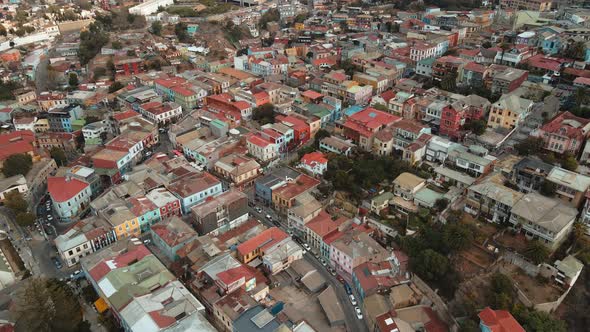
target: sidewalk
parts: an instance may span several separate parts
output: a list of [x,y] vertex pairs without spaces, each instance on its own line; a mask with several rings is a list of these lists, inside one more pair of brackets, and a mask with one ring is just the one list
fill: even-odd
[[94,332],[108,332],[106,328],[100,324],[98,318],[98,314],[93,307],[92,307],[85,302],[84,299],[80,299],[81,305],[84,312],[84,319],[88,321],[91,325],[91,330]]

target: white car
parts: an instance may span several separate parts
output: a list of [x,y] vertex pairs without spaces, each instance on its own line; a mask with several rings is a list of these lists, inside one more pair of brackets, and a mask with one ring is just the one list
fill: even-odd
[[255,211],[258,213],[262,213],[262,209],[259,207],[255,207]]
[[74,271],[70,276],[70,279],[72,279],[80,274],[82,272],[79,270]]
[[50,222],[51,221],[53,220],[53,216],[52,215],[48,215],[47,218]]
[[364,318],[363,317],[363,316],[361,311],[359,307],[357,306],[356,305],[355,309],[357,317],[359,320]]
[[307,243],[303,243],[303,247],[308,251],[310,251],[311,248],[310,247]]
[[355,306],[357,305],[357,302],[353,294],[350,294],[349,297],[352,305]]
[[327,266],[327,262],[323,259],[320,260],[321,263],[324,267]]
[[268,213],[265,217],[266,219],[272,221],[272,218]]
[[142,242],[145,244],[150,244],[151,242],[151,240],[149,239],[147,239]]

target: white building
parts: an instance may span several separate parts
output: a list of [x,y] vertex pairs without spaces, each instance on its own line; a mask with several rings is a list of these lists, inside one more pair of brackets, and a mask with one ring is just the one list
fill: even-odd
[[35,123],[37,122],[37,118],[35,117],[30,117],[32,118],[26,117],[28,118],[17,118],[13,119],[13,122],[15,130],[26,130],[30,131],[35,132]]
[[110,128],[107,120],[103,120],[89,124],[83,127],[82,131],[84,138],[86,144],[98,144],[102,143],[101,133],[105,132],[108,133]]
[[26,197],[29,191],[28,185],[26,180],[24,176],[19,174],[11,177],[0,180],[0,201],[3,201],[5,198],[5,194],[16,191],[20,193],[24,197]]
[[69,220],[77,216],[89,206],[91,199],[91,188],[89,184],[78,179],[67,177],[49,177],[47,180],[48,191],[52,199],[53,204],[53,208],[59,217],[65,220]]
[[160,124],[165,124],[177,119],[182,115],[182,108],[179,104],[172,102],[168,102],[162,103],[156,101],[143,104],[139,107],[139,111],[144,117],[153,122]]
[[275,144],[260,137],[255,135],[251,135],[247,140],[247,144],[248,152],[257,159],[263,162],[272,160],[278,158],[278,148],[277,144]]
[[328,164],[328,160],[323,153],[319,152],[314,152],[306,154],[302,158],[299,167],[304,169],[310,173],[314,175],[322,175],[327,169]]
[[129,8],[129,13],[136,15],[146,16],[157,12],[159,7],[163,7],[164,8],[173,4],[175,2],[172,0],[149,0],[133,7]]

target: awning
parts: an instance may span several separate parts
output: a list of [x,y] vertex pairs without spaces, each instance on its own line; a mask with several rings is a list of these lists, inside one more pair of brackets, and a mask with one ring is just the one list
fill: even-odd
[[95,300],[94,305],[98,312],[101,313],[102,313],[109,309],[109,308],[105,300],[101,297],[96,301]]

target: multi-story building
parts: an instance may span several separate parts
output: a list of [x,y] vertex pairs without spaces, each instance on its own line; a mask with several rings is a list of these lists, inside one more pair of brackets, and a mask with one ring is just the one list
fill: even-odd
[[117,75],[127,76],[142,73],[143,71],[143,59],[136,57],[120,57],[122,58],[115,57],[114,63],[115,69]]
[[500,174],[495,174],[490,176],[483,181],[469,187],[464,211],[473,215],[481,215],[491,222],[500,223],[504,223],[509,221],[511,215],[511,211],[517,202],[521,200],[524,194],[505,186],[502,182],[503,178]]
[[172,193],[180,200],[182,211],[184,214],[189,213],[191,207],[203,201],[209,197],[218,195],[222,193],[222,182],[208,172],[203,172],[201,173],[194,173],[183,176],[175,180],[168,185],[167,189]]
[[[191,330],[207,332],[217,331],[207,320],[205,316],[205,308],[143,244],[140,240],[134,238],[118,242],[92,255],[85,257],[81,260],[82,271],[98,294],[101,305],[109,309],[125,331],[143,331],[147,329],[153,331]],[[134,291],[128,292],[131,287]]]
[[86,210],[89,206],[92,195],[92,191],[89,184],[76,178],[69,176],[63,177],[49,177],[47,180],[47,189],[52,199],[53,204],[53,208],[59,218],[68,221],[73,220]]
[[177,216],[174,216],[167,221],[154,224],[150,229],[151,236],[153,242],[167,258],[173,261],[177,261],[179,258],[177,251],[189,242],[193,241],[198,235],[194,229]]
[[235,187],[240,188],[251,185],[254,181],[262,172],[261,166],[255,160],[239,155],[233,154],[221,158],[215,162],[214,167],[215,172],[231,182]]
[[525,157],[515,164],[511,173],[511,181],[516,184],[516,185],[521,192],[527,193],[540,190],[541,187],[554,166],[532,157]]
[[568,152],[576,157],[589,135],[590,129],[590,120],[576,116],[569,112],[564,112],[559,114],[543,125],[531,135],[543,139],[544,145],[544,149],[561,154]]
[[311,153],[306,154],[301,158],[301,162],[299,166],[300,168],[304,169],[310,173],[315,176],[321,176],[327,169],[328,164],[328,160],[322,152],[315,151]]
[[261,201],[264,205],[269,206],[273,203],[273,190],[280,188],[289,181],[294,181],[302,174],[292,169],[287,167],[277,169],[276,171],[259,178],[255,182],[255,196],[257,201]]
[[305,174],[302,174],[293,180],[288,180],[282,185],[273,189],[272,192],[272,201],[274,209],[280,214],[286,215],[289,209],[293,207],[298,197],[307,193],[315,188],[319,185],[320,181]]
[[585,198],[585,194],[590,187],[590,177],[558,167],[553,167],[545,179],[555,185],[555,195],[568,205],[578,208],[581,206]]
[[492,104],[487,124],[488,128],[498,128],[513,129],[520,125],[532,109],[533,103],[532,101],[513,94],[503,95],[496,103]]
[[439,130],[440,135],[459,140],[463,138],[465,133],[463,127],[467,122],[481,119],[488,111],[491,105],[487,99],[476,95],[470,95],[449,105],[442,109]]
[[368,261],[374,261],[378,262],[383,261],[390,257],[390,253],[365,232],[358,230],[350,230],[338,239],[331,243],[330,258],[330,265],[334,267],[337,273],[352,277],[353,270],[359,265]]
[[175,196],[171,192],[164,188],[156,188],[147,193],[145,196],[148,199],[159,209],[159,215],[160,219],[165,219],[172,216],[179,216],[182,214],[180,200]]
[[511,210],[511,216],[509,221],[513,226],[517,228],[529,238],[536,239],[547,246],[552,250],[557,248],[567,237],[572,229],[578,212],[575,208],[565,205],[559,200],[546,197],[536,193],[529,193],[517,202]]
[[279,155],[278,156],[279,150],[278,145],[271,141],[263,138],[258,134],[252,134],[248,136],[246,143],[249,153],[262,162],[267,162],[276,159]]
[[83,115],[83,111],[81,107],[77,105],[68,105],[62,108],[55,107],[47,112],[47,116],[49,123],[50,130],[56,132],[66,132],[70,133],[82,127],[84,123],[82,119]]
[[436,59],[432,66],[432,76],[435,81],[441,82],[446,79],[450,80],[454,80],[456,82],[461,80],[462,78],[463,67],[468,63],[468,61],[456,56],[443,56]]
[[182,114],[182,109],[180,105],[173,102],[168,102],[162,103],[155,101],[150,103],[141,104],[139,107],[139,112],[145,117],[149,120],[160,125],[165,125],[178,119]]
[[69,267],[73,266],[79,262],[82,257],[89,255],[117,241],[117,238],[109,223],[100,217],[92,216],[76,223],[69,228],[65,233],[61,234],[55,238],[55,244],[58,252],[61,258],[65,263]]
[[331,137],[326,137],[320,140],[319,148],[325,152],[338,154],[348,156],[350,155],[355,145],[346,140],[333,136],[329,136]]
[[531,1],[517,0],[501,0],[499,5],[503,8],[507,8],[517,10],[524,10],[537,11],[542,12],[551,10],[553,1],[549,0],[535,0]]
[[384,128],[392,126],[397,121],[401,120],[401,117],[377,110],[373,108],[369,107],[348,117],[343,125],[343,134],[346,138],[351,140],[359,145],[359,147],[366,151],[370,151],[373,146],[373,138],[378,131]]
[[492,81],[492,93],[500,95],[501,94],[505,94],[513,91],[517,89],[523,82],[527,80],[528,76],[528,71],[518,69],[514,68],[507,68],[506,70],[498,72],[493,76]]
[[217,235],[238,227],[247,221],[249,216],[248,211],[248,199],[247,195],[237,190],[230,190],[212,198],[206,202],[193,206],[191,210],[194,216],[194,223],[199,235],[204,235],[208,234]]

